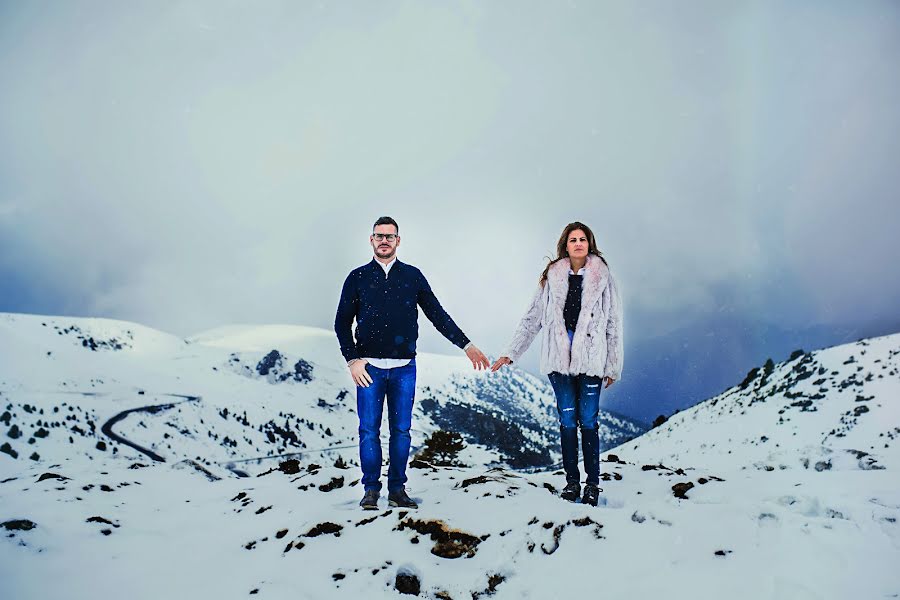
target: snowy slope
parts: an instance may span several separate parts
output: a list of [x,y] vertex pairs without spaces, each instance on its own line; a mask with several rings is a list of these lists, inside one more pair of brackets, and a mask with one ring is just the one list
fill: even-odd
[[[680,412],[661,427],[603,456],[601,507],[566,503],[557,496],[563,473],[489,466],[502,454],[508,462],[528,459],[544,435],[553,436],[552,397],[540,381],[511,371],[495,384],[456,358],[421,357],[417,440],[445,421],[470,427],[470,441],[498,435],[494,419],[521,424],[498,449],[471,442],[461,456],[466,467],[436,467],[414,460],[407,490],[422,504],[417,511],[389,510],[383,497],[379,512],[360,511],[359,469],[353,465],[355,415],[339,393],[350,388],[341,360],[324,332],[293,327],[230,327],[183,340],[128,323],[0,315],[0,407],[9,415],[0,431],[19,457],[0,455],[0,597],[20,599],[124,597],[135,598],[399,598],[408,593],[435,599],[577,597],[710,599],[900,597],[900,494],[893,444],[877,434],[896,429],[897,337],[892,336],[794,358],[697,407],[703,418]],[[757,431],[779,441],[774,460],[748,441]],[[109,418],[130,409],[163,405],[158,410],[128,413],[110,429],[127,444],[100,431]],[[237,462],[255,451],[302,453],[276,460]],[[803,457],[829,456],[832,468],[803,468]],[[727,448],[710,447],[700,436],[738,439]],[[835,458],[868,447],[870,460]],[[778,414],[788,400],[801,403]],[[773,468],[751,468],[763,459]],[[21,435],[8,437],[14,424]]]
[[188,464],[145,463],[106,459],[91,462],[84,458],[59,465],[28,463],[12,477],[0,479],[0,525],[9,531],[0,544],[0,581],[5,597],[20,599],[126,597],[136,600],[166,598],[399,598],[403,589],[427,598],[524,598],[557,598],[562,588],[575,597],[716,599],[894,597],[900,590],[896,566],[900,556],[900,494],[895,473],[886,470],[817,472],[813,470],[733,473],[624,462],[603,462],[605,506],[596,508],[562,501],[552,491],[563,479],[559,473],[526,474],[480,468],[411,469],[409,491],[422,505],[418,511],[389,510],[383,498],[379,512],[363,512],[356,506],[361,494],[358,471],[302,462],[248,480],[214,467],[208,475]]
[[682,464],[711,468],[798,469],[900,469],[900,333],[801,354],[796,352],[793,359],[774,365],[767,375],[765,365],[751,371],[745,381],[719,395],[672,416],[662,425],[612,451],[643,461]]
[[[185,340],[132,323],[100,319],[79,319],[0,314],[0,350],[6,359],[0,366],[0,426],[8,433],[0,444],[0,475],[17,460],[59,460],[79,452],[93,459],[99,452],[169,461],[190,458],[208,464],[224,464],[246,474],[272,466],[259,458],[316,452],[319,461],[357,460],[357,425],[354,389],[332,332],[308,327],[283,325],[229,326],[195,335]],[[417,398],[413,423],[413,447],[418,447],[437,429],[460,432],[468,445],[459,458],[464,464],[507,465],[517,468],[540,468],[559,462],[555,404],[549,384],[516,369],[493,375],[474,372],[465,356],[418,355]],[[607,447],[640,434],[640,426],[606,415],[602,435]]]

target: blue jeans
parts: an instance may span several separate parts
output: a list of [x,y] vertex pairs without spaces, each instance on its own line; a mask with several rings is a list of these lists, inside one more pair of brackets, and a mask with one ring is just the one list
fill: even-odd
[[362,482],[365,490],[380,490],[382,486],[380,481],[382,462],[382,451],[380,439],[380,432],[385,396],[387,400],[389,428],[390,426],[389,452],[388,491],[394,491],[403,488],[407,480],[406,472],[411,440],[410,431],[416,379],[416,365],[414,359],[407,365],[390,369],[382,369],[369,364],[365,366],[373,381],[368,387],[357,387],[357,411],[359,419],[360,451],[361,467],[363,474]]
[[578,465],[578,428],[581,428],[582,446],[587,482],[595,485],[599,483],[599,434],[598,430],[599,398],[602,385],[602,378],[598,376],[581,375],[568,375],[552,372],[548,376],[556,397],[559,418],[563,464],[568,484],[580,482],[580,475]]

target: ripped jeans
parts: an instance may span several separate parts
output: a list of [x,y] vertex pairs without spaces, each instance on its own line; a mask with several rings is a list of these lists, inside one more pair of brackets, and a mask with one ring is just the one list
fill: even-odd
[[587,477],[586,483],[597,485],[599,481],[599,437],[598,430],[599,398],[602,385],[602,378],[598,376],[581,375],[568,375],[552,372],[548,376],[555,393],[560,424],[561,445],[564,469],[566,474],[567,483],[575,483],[580,481],[580,474],[578,464],[578,427],[581,429],[582,449]]

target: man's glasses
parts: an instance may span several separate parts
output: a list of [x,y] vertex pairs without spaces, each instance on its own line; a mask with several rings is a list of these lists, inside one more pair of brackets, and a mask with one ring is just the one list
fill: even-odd
[[390,234],[374,233],[373,238],[377,241],[381,241],[386,240],[392,242],[399,236],[396,234]]

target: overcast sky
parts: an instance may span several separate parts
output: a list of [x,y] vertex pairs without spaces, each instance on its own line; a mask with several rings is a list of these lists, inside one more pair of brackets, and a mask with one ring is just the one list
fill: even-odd
[[[505,346],[565,223],[579,219],[591,226],[624,290],[628,344],[650,339],[725,310],[786,329],[815,326],[898,325],[900,200],[900,4],[893,2],[714,2],[272,2],[0,2],[0,310],[130,319],[184,336],[228,323],[291,323],[330,327],[345,273],[371,258],[367,237],[375,217],[391,214],[401,226],[400,258],[422,268],[445,307],[472,339],[492,355]],[[420,349],[451,354],[455,349],[423,322]]]

